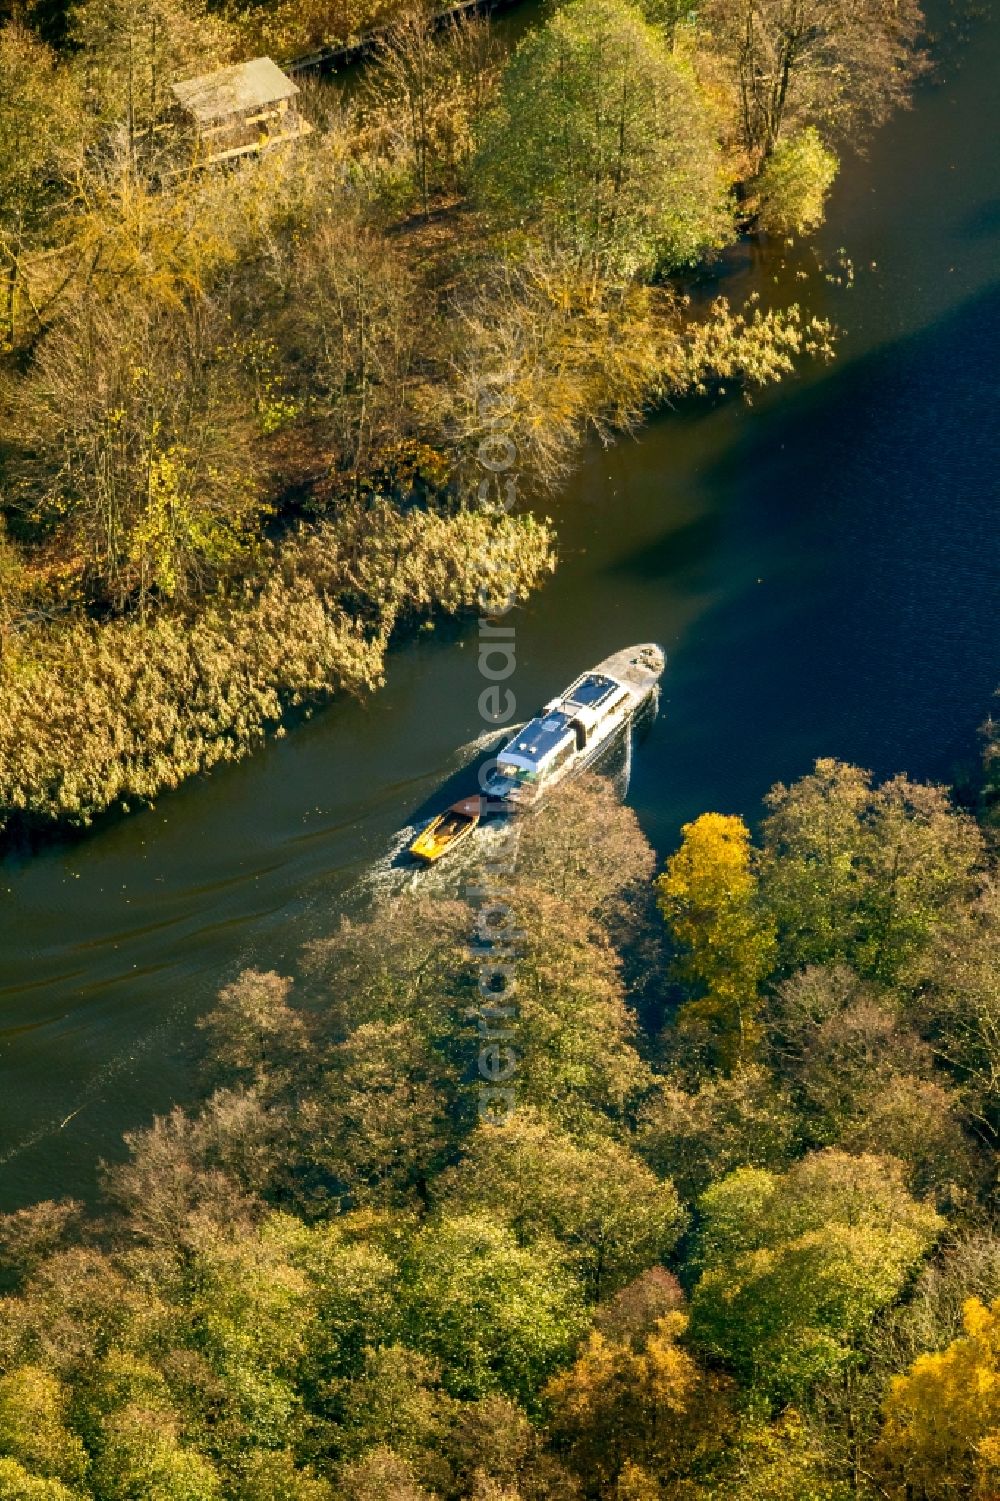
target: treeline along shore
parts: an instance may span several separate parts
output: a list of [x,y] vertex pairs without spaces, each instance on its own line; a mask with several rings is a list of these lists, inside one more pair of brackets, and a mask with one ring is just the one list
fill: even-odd
[[[831,328],[796,306],[690,308],[677,282],[745,231],[804,235],[819,222],[839,156],[903,102],[926,63],[914,0],[825,1],[704,0],[700,5],[580,0],[546,10],[511,53],[487,18],[439,19],[423,8],[86,0],[67,9],[38,0],[0,27],[0,838],[88,823],[249,749],[297,706],[377,685],[390,637],[420,617],[472,607],[485,580],[478,558],[503,557],[507,588],[523,598],[555,564],[550,526],[534,517],[587,438],[635,429],[651,406],[720,381],[751,386],[782,377],[800,355],[829,355]],[[382,30],[351,90],[305,84],[285,143],[214,166],[171,86],[262,54],[287,59]],[[484,494],[476,453],[500,431],[517,448],[521,493]]]
[[[757,840],[739,818],[709,812],[690,823],[656,881],[653,851],[606,781],[580,782],[524,823],[504,889],[505,919],[464,901],[443,870],[387,905],[379,901],[310,946],[290,974],[243,972],[203,1018],[206,1100],[129,1135],[125,1160],[105,1170],[100,1208],[51,1200],[0,1218],[0,1497],[22,1501],[990,1501],[1000,1484],[1000,1244],[996,1224],[1000,923],[995,857],[986,832],[941,789],[821,760],[807,777],[772,789]],[[502,1031],[506,1107],[480,1118],[482,1038]],[[502,935],[503,1001],[479,986],[491,923]]]

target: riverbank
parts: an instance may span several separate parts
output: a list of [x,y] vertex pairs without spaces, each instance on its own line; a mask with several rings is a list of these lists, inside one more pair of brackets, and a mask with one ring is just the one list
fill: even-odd
[[[87,179],[83,206],[39,205],[39,234],[63,243],[14,260],[3,473],[3,716],[0,720],[0,822],[7,828],[87,822],[243,754],[290,708],[344,687],[372,687],[395,620],[371,624],[372,590],[316,603],[339,645],[318,657],[294,599],[282,600],[281,652],[309,659],[303,671],[255,661],[253,615],[286,587],[303,536],[314,558],[357,504],[393,505],[403,528],[419,513],[444,536],[505,524],[506,509],[537,506],[565,479],[589,434],[608,442],[681,393],[779,380],[803,354],[830,355],[830,324],[791,304],[691,307],[675,279],[734,238],[737,196],[776,229],[817,223],[836,163],[800,109],[784,141],[742,139],[724,7],[708,26],[654,27],[618,0],[576,0],[506,60],[485,23],[439,28],[430,17],[399,20],[350,101],[321,104],[309,143],[224,177],[182,174],[163,192],[153,145]],[[509,174],[508,135],[523,139],[523,160],[567,183],[604,153],[615,81],[596,65],[595,36],[618,38],[638,86],[629,127],[656,143],[599,175],[586,229],[566,203]],[[587,145],[591,114],[570,121],[571,156],[550,162],[552,132],[530,137],[532,89],[572,112],[547,74],[556,47],[600,106],[596,142]],[[25,33],[8,32],[8,66],[30,65],[64,106],[82,86],[73,61],[43,59]],[[81,149],[84,175],[116,102],[97,98],[88,144],[70,116],[55,118],[38,167]],[[498,429],[518,453],[521,494],[484,494],[474,456]],[[521,523],[520,596],[547,573],[552,537]],[[201,697],[200,639],[225,667]],[[459,608],[475,594],[469,578],[454,600],[429,593],[421,608]],[[78,727],[92,712],[98,725],[78,765]],[[497,521],[469,521],[481,503],[501,503]],[[132,656],[150,666],[154,688],[130,668]]]

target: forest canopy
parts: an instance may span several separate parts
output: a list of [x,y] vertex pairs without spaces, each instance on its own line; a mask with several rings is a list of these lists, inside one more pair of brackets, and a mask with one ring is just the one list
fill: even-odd
[[[271,1501],[583,1501],[811,1498],[987,1499],[997,1484],[1000,1251],[993,1214],[1000,1095],[984,1081],[983,1058],[995,1055],[998,915],[994,858],[975,823],[944,791],[825,760],[796,784],[775,788],[758,838],[736,817],[708,813],[688,826],[655,885],[653,852],[608,780],[581,781],[522,824],[503,890],[520,931],[516,990],[500,1021],[481,994],[469,948],[481,917],[446,874],[373,900],[307,949],[294,977],[247,970],[226,986],[203,1021],[207,1099],[128,1136],[125,1160],[106,1168],[100,1212],[69,1202],[41,1204],[0,1218],[0,1261],[11,1289],[0,1307],[0,1495],[31,1501]],[[498,1123],[480,1118],[477,1079],[484,1016],[517,1053],[513,1109]]]

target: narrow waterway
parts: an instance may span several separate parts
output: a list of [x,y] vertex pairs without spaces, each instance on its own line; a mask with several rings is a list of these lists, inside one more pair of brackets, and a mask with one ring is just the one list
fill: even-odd
[[[728,295],[798,301],[840,325],[839,358],[768,391],[750,406],[734,395],[685,404],[610,451],[592,450],[552,510],[562,539],[559,574],[517,618],[518,700],[526,715],[582,668],[632,640],[659,639],[670,653],[660,716],[635,754],[630,797],[660,852],[670,849],[684,820],[707,808],[757,815],[769,784],[804,773],[818,754],[924,778],[949,778],[969,767],[1000,671],[996,606],[1000,561],[995,507],[998,304],[996,249],[1000,215],[993,151],[999,27],[982,19],[943,30],[938,78],[922,88],[917,106],[878,135],[866,160],[849,159],[830,206],[829,227],[812,248],[741,248],[719,273]],[[219,985],[247,964],[289,969],[303,939],[331,925],[352,891],[480,735],[474,624],[426,633],[391,656],[387,688],[368,703],[339,702],[243,765],[221,771],[82,841],[0,869],[0,1208],[63,1193],[91,1193],[97,1158],[117,1155],[121,1132],[193,1092],[194,1022]]]

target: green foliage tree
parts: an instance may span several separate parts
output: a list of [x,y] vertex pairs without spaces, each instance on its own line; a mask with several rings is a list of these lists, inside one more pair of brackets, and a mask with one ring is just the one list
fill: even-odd
[[520,1247],[514,1234],[488,1212],[433,1220],[418,1235],[404,1267],[403,1305],[405,1325],[411,1342],[441,1364],[444,1386],[456,1396],[475,1399],[497,1391],[530,1402],[548,1374],[566,1359],[586,1325],[580,1287],[552,1246]]
[[757,222],[764,231],[780,234],[805,234],[819,226],[824,218],[826,196],[839,170],[838,158],[825,146],[815,127],[808,126],[778,142],[769,156],[753,187],[758,200]]
[[785,969],[845,959],[861,974],[889,984],[924,949],[957,898],[972,895],[983,842],[973,820],[954,809],[945,790],[896,777],[875,789],[868,773],[825,758],[816,763],[815,772],[788,788],[779,783],[768,796],[761,875],[763,899],[778,925],[780,962]]
[[516,893],[512,909],[526,935],[523,954],[517,964],[517,1004],[518,1098],[568,1129],[578,1130],[604,1121],[628,1119],[648,1087],[651,1073],[636,1047],[636,1019],[627,1004],[619,959],[610,954],[591,920],[567,904],[526,886]]
[[428,1456],[444,1444],[457,1404],[442,1390],[438,1368],[425,1357],[399,1344],[366,1350],[363,1367],[351,1383],[343,1403],[343,1424],[347,1435],[345,1449],[350,1456],[357,1456],[384,1447],[411,1463],[419,1473],[428,1468]]
[[818,1380],[835,1378],[857,1358],[853,1347],[876,1313],[896,1299],[944,1225],[932,1208],[913,1199],[905,1190],[899,1165],[888,1159],[827,1151],[810,1155],[780,1176],[756,1169],[741,1169],[712,1185],[700,1199],[701,1227],[696,1257],[702,1272],[692,1294],[692,1337],[697,1346],[727,1362],[750,1387],[776,1400],[800,1397]]
[[625,0],[572,0],[523,40],[502,78],[499,105],[485,125],[475,168],[478,191],[501,225],[533,224],[552,247],[562,248],[593,277],[631,277],[691,263],[720,241],[727,223],[722,171],[711,119],[691,73],[672,58],[664,40]]
[[724,1494],[728,1501],[846,1501],[860,1493],[824,1449],[821,1433],[807,1415],[789,1407],[775,1422],[768,1424],[750,1417],[742,1426],[713,1480],[714,1494]]
[[203,1359],[216,1382],[216,1414],[208,1444],[220,1460],[232,1465],[246,1448],[276,1448],[293,1430],[301,1406],[297,1383],[301,1363],[318,1316],[315,1292],[306,1271],[297,1264],[285,1238],[264,1231],[239,1238],[208,1230],[193,1254],[183,1295],[178,1299],[183,1342]]
[[679,1238],[684,1221],[673,1185],[659,1181],[626,1147],[607,1137],[578,1142],[528,1111],[520,1111],[501,1126],[483,1125],[469,1138],[461,1164],[438,1179],[440,1193],[448,1213],[473,1213],[477,1206],[491,1210],[528,1245],[551,1238],[560,1243],[595,1302],[603,1298],[649,1266],[665,1259]]

